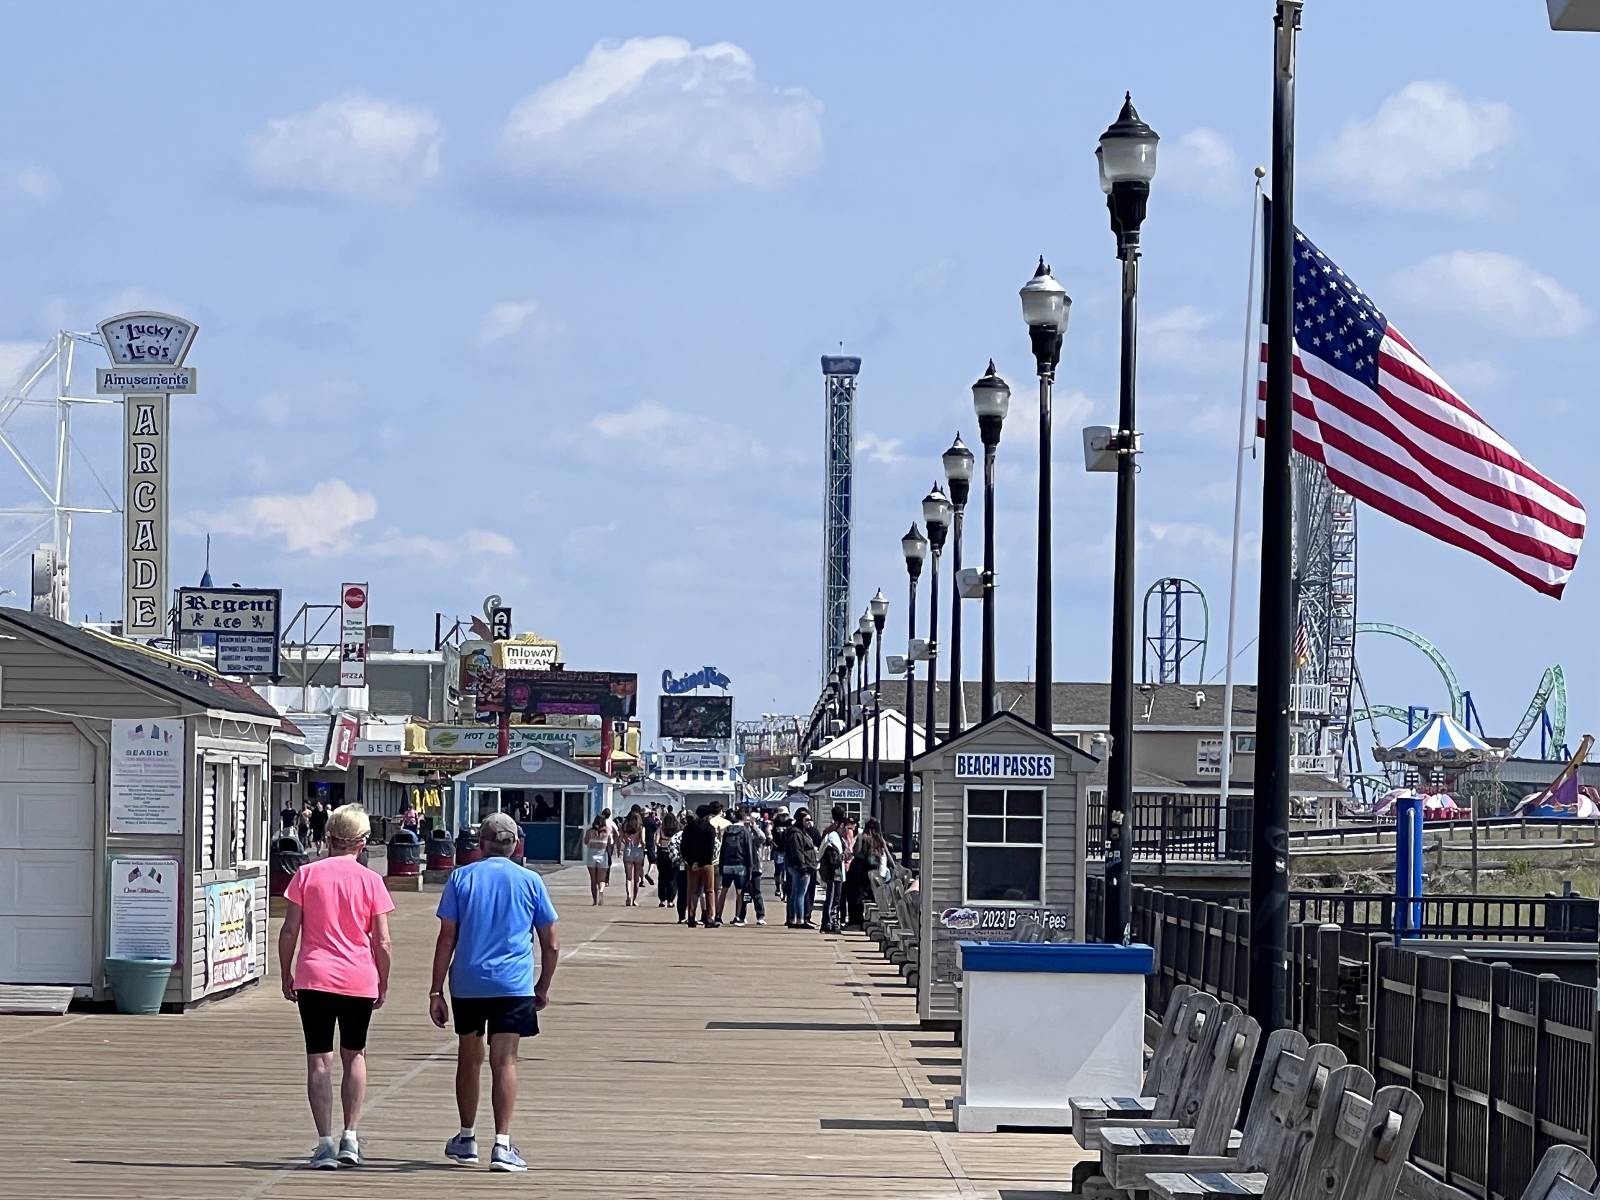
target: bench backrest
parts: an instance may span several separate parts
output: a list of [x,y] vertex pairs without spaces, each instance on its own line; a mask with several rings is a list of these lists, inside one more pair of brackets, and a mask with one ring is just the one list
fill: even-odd
[[1162,1077],[1162,1087],[1154,1093],[1156,1101],[1151,1114],[1155,1119],[1173,1119],[1190,1090],[1198,1086],[1199,1081],[1189,1076],[1202,1074],[1198,1060],[1204,1056],[1205,1029],[1210,1016],[1221,1007],[1221,1001],[1207,993],[1197,991],[1184,1001],[1177,1036],[1169,1048],[1168,1060],[1158,1070]]
[[1218,1155],[1227,1151],[1230,1135],[1239,1119],[1241,1105],[1261,1034],[1260,1024],[1234,1005],[1232,1010],[1220,1024],[1212,1046],[1210,1069],[1196,1109],[1190,1152],[1199,1155]]
[[[1593,1200],[1597,1175],[1596,1166],[1582,1150],[1568,1145],[1555,1145],[1548,1149],[1521,1195],[1521,1200]],[[1441,1180],[1414,1164],[1409,1162],[1402,1172],[1396,1194],[1409,1200],[1476,1200],[1473,1194]]]
[[1184,1002],[1199,990],[1190,985],[1185,984],[1174,987],[1168,1001],[1159,1032],[1155,1040],[1149,1066],[1143,1087],[1143,1095],[1157,1095],[1165,1081],[1165,1076],[1180,1034],[1180,1022],[1185,1011]]
[[1179,1077],[1172,1110],[1165,1115],[1182,1126],[1192,1128],[1195,1124],[1209,1083],[1213,1075],[1218,1045],[1237,1031],[1237,1022],[1242,1013],[1236,1005],[1222,1001],[1204,1015],[1202,1022],[1194,1037]]
[[1304,1037],[1286,1038],[1274,1057],[1273,1040],[1293,1031],[1279,1030],[1269,1039],[1248,1114],[1238,1155],[1241,1170],[1273,1173],[1285,1169],[1295,1171],[1312,1136],[1323,1105],[1329,1101],[1331,1076],[1348,1061],[1342,1050],[1328,1043],[1306,1047]]
[[1358,1066],[1348,1065],[1335,1072],[1334,1079],[1345,1078],[1346,1084],[1338,1103],[1324,1106],[1305,1159],[1304,1172],[1293,1195],[1296,1200],[1391,1200],[1399,1183],[1422,1113],[1422,1100],[1408,1088],[1393,1086],[1377,1089],[1368,1100],[1360,1091],[1372,1083],[1370,1074]]

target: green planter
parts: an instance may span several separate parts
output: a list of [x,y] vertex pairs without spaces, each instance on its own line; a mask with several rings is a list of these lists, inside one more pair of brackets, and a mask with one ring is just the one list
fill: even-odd
[[103,963],[118,1012],[126,1014],[158,1014],[174,964],[166,960],[141,958],[108,957]]

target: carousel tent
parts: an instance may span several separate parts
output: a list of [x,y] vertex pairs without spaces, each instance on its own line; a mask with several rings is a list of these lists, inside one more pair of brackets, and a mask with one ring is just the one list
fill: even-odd
[[1504,758],[1505,750],[1491,746],[1445,713],[1435,713],[1425,724],[1391,747],[1375,749],[1375,757],[1384,762],[1400,762],[1421,766],[1463,767]]

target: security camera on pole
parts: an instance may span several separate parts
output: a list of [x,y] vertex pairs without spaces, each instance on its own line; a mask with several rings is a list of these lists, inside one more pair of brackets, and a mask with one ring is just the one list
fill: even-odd
[[100,323],[98,328],[112,365],[96,371],[97,392],[123,395],[125,492],[124,511],[124,603],[122,632],[125,637],[151,639],[169,637],[168,538],[168,472],[170,395],[196,393],[196,370],[183,364],[198,328],[193,322],[165,313],[142,311],[119,314]]

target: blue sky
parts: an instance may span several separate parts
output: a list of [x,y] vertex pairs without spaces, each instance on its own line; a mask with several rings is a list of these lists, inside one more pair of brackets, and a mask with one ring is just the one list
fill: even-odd
[[[1106,677],[1112,481],[1080,473],[1076,427],[1113,417],[1118,274],[1091,152],[1127,88],[1162,139],[1142,271],[1140,588],[1164,573],[1193,577],[1211,600],[1210,676],[1221,664],[1252,166],[1269,155],[1271,3],[1149,6],[1138,30],[1113,6],[815,5],[481,6],[468,21],[430,6],[148,6],[78,5],[70,40],[44,7],[13,13],[14,60],[0,84],[9,119],[0,150],[0,236],[6,249],[0,348],[11,367],[48,333],[148,303],[197,318],[201,395],[175,401],[173,576],[196,579],[208,529],[217,578],[331,603],[342,579],[371,580],[376,617],[422,645],[436,610],[466,615],[492,590],[510,600],[518,625],[560,638],[573,665],[638,671],[644,681],[712,662],[733,677],[742,712],[808,707],[815,693],[819,614],[822,411],[817,356],[843,346],[861,357],[857,606],[881,584],[904,618],[899,541],[957,428],[976,444],[968,387],[992,354],[1016,391],[999,480],[1001,674],[1021,677],[1031,666],[1035,444],[1026,433],[1032,370],[1015,292],[1042,251],[1075,299],[1057,395],[1057,679]],[[1595,107],[1600,39],[1549,32],[1541,4],[1309,4],[1301,47],[1298,221],[1476,407],[1544,471],[1589,499],[1595,243],[1586,201],[1600,182],[1581,122]],[[1567,666],[1578,733],[1596,718],[1594,565],[1583,561],[1562,603],[1547,601],[1473,558],[1363,513],[1360,615],[1421,630],[1451,657],[1494,733],[1510,732],[1546,664]],[[95,617],[118,607],[118,523],[91,517],[78,524],[73,609]],[[1432,670],[1405,647],[1366,643],[1360,661],[1376,700],[1441,703]],[[116,425],[93,412],[81,420],[80,501],[118,478]],[[1253,559],[1246,569],[1241,643],[1254,632]],[[29,499],[15,471],[0,475],[3,504]],[[0,582],[26,590],[20,566]]]

